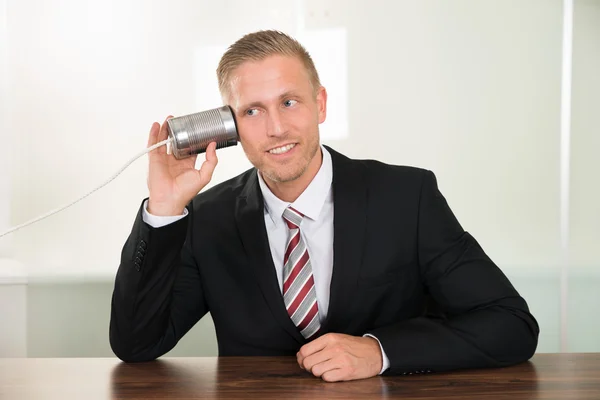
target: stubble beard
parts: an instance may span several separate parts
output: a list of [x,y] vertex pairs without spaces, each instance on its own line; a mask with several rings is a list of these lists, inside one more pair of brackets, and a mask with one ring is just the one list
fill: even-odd
[[312,148],[307,156],[308,157],[303,157],[303,162],[298,170],[292,171],[288,174],[280,174],[276,168],[271,169],[257,168],[260,171],[264,178],[267,178],[272,181],[278,183],[284,183],[293,181],[301,177],[305,173],[309,166],[311,162],[314,158],[319,148],[318,141],[315,141],[310,144]]

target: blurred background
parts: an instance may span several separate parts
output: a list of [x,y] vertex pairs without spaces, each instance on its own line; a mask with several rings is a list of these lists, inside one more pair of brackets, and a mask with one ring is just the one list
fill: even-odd
[[[349,156],[425,168],[435,171],[439,186],[464,228],[472,233],[526,299],[541,328],[538,352],[600,352],[600,179],[600,9],[600,0],[374,0],[366,1],[326,0],[196,1],[172,0],[0,0],[0,232],[65,204],[99,185],[145,146],[151,124],[171,114],[177,116],[220,106],[215,71],[221,53],[243,34],[262,29],[280,29],[299,39],[313,56],[329,95],[329,119],[321,126],[322,142]],[[0,357],[81,357],[112,356],[108,341],[110,298],[121,251],[141,202],[146,196],[147,157],[141,158],[107,187],[65,211],[0,239]],[[206,356],[218,354],[210,314],[195,326],[169,355]],[[219,150],[220,161],[212,185],[221,182],[250,168],[240,146]]]

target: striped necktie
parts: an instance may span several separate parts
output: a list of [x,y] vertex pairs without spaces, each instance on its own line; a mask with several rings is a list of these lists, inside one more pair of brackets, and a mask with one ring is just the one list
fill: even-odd
[[285,306],[292,321],[298,328],[303,337],[309,340],[314,337],[320,328],[319,314],[311,263],[305,241],[300,233],[300,225],[304,215],[291,207],[289,207],[282,213],[289,229],[288,239],[284,257],[283,280],[283,293]]

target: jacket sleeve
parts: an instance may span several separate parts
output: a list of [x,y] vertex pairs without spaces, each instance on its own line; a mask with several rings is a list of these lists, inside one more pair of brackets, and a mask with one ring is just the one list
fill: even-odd
[[141,207],[131,232],[122,250],[120,265],[117,272],[112,299],[110,325],[110,342],[113,352],[122,360],[128,362],[150,361],[170,351],[179,340],[208,310],[203,294],[199,271],[190,250],[192,213],[180,220],[160,228],[154,228],[143,221]]
[[429,171],[424,172],[419,203],[418,242],[418,253],[422,282],[430,297],[441,310],[441,315],[437,318],[425,316],[407,320],[373,330],[369,332],[379,339],[390,361],[390,368],[385,374],[404,374],[452,370],[456,369],[507,366],[528,360],[536,351],[539,328],[525,301],[514,288],[507,278],[485,253],[474,238],[462,229],[437,187],[435,175]]

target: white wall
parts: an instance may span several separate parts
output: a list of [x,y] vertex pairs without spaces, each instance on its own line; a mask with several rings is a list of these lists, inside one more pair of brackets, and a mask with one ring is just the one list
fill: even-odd
[[[0,144],[0,148],[5,149],[0,158],[0,232],[7,230],[10,226],[10,190],[11,184],[10,180],[11,176],[11,147],[12,139],[9,120],[11,114],[8,102],[10,97],[8,93],[9,87],[9,76],[7,55],[8,51],[7,5],[5,0],[0,0]],[[0,258],[9,256],[12,242],[12,237],[4,237],[0,239]]]
[[[304,3],[303,23],[305,30],[342,27],[348,31],[349,138],[329,143],[349,155],[429,168],[436,172],[443,190],[466,229],[473,232],[499,264],[506,268],[547,268],[555,266],[558,255],[558,150],[561,10],[560,1],[388,1],[379,0],[343,7],[339,1]],[[134,2],[50,1],[9,1],[9,64],[12,70],[13,108],[15,147],[12,222],[22,222],[65,203],[96,186],[143,146],[151,122],[166,117],[195,111],[194,52],[199,46],[227,45],[248,31],[272,26],[294,33],[297,22],[294,3],[267,2],[249,8],[246,2]],[[139,202],[147,194],[145,183],[146,161],[140,160],[109,186],[73,208],[15,234],[15,253],[39,275],[112,275]],[[240,147],[223,151],[215,182],[234,176],[248,166]]]
[[600,0],[577,0],[576,4],[574,24],[573,71],[572,136],[571,194],[571,262],[574,268],[579,269],[599,268],[598,244],[600,243],[600,179],[598,175],[600,168],[600,25]]
[[[209,2],[185,1],[0,0],[0,53],[8,55],[0,63],[1,106],[2,141],[10,135],[10,178],[1,164],[0,187],[10,185],[10,224],[17,224],[64,204],[95,187],[144,146],[151,122],[163,120],[167,114],[180,115],[209,107],[214,98],[215,76],[198,72],[215,70],[215,60],[206,55],[207,66],[197,66],[203,49],[226,46],[247,32],[263,28],[281,29],[299,37],[334,28],[345,32],[347,47],[347,137],[325,142],[350,156],[430,168],[437,174],[440,187],[465,228],[475,236],[498,265],[511,276],[538,277],[556,282],[556,294],[541,296],[532,306],[544,319],[542,332],[556,333],[559,319],[558,275],[560,264],[560,111],[562,0],[447,0],[349,2],[340,0],[246,1]],[[114,182],[73,208],[11,235],[9,249],[32,279],[73,280],[112,279],[118,265],[120,252],[141,201],[146,195],[146,159],[137,161]],[[598,114],[600,32],[599,1],[575,0],[571,233],[572,262],[597,273],[600,269],[596,246],[600,239],[599,188],[597,184]],[[213,185],[239,173],[249,166],[240,147],[221,150]],[[0,196],[0,228],[7,209],[6,196]],[[317,69],[331,62],[326,58],[316,58]],[[577,332],[591,331],[583,319]],[[198,87],[206,88],[206,98],[196,92]],[[1,24],[3,11],[7,11],[4,32]]]
[[[0,357],[27,357],[27,287],[22,279],[18,279],[12,275],[8,284],[8,278],[0,277]],[[2,268],[3,261],[0,258],[0,273],[7,270],[6,265]]]
[[[600,179],[598,175],[600,168],[600,72],[600,0],[576,0],[575,4],[573,42],[572,156],[570,178],[571,187],[570,196],[570,227],[568,305],[568,323],[571,328],[568,335],[569,351],[600,351],[600,321],[598,310],[600,302],[600,293],[598,287],[600,272],[600,255],[598,248],[600,241]],[[592,337],[596,347],[593,350],[588,343]],[[583,283],[577,284],[578,278]]]

